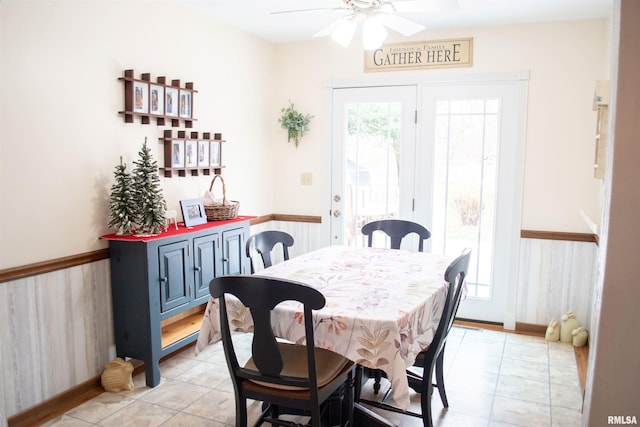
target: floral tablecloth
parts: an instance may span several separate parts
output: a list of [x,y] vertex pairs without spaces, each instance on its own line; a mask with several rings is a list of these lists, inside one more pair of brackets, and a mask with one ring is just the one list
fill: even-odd
[[[441,315],[446,293],[444,272],[454,257],[399,250],[330,246],[280,263],[256,273],[263,276],[277,277],[302,282],[321,291],[326,299],[326,307],[314,313],[316,346],[334,351],[364,366],[383,370],[392,384],[393,398],[400,407],[409,408],[409,395],[406,368],[412,365],[418,352],[427,347],[432,340]],[[272,320],[275,334],[293,342],[300,342],[304,337],[304,329],[301,323],[301,306],[295,302],[284,302],[277,307]],[[218,301],[212,298],[208,303],[196,347],[196,352],[221,339],[219,323]],[[228,309],[233,330],[251,332],[253,327],[249,311],[238,302],[228,301]]]

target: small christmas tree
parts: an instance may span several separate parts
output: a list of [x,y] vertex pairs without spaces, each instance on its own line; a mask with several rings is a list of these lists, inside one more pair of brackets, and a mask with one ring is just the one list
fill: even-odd
[[120,165],[116,166],[114,174],[115,181],[111,188],[110,203],[110,214],[108,226],[115,230],[116,234],[123,235],[130,234],[135,218],[134,202],[133,198],[131,177],[126,171],[126,165],[123,165],[121,156],[120,161]]
[[159,234],[162,230],[165,224],[165,218],[166,204],[163,197],[159,179],[157,162],[153,160],[146,139],[139,154],[139,161],[134,161],[135,167],[133,171],[133,184],[136,215],[137,231],[138,234]]

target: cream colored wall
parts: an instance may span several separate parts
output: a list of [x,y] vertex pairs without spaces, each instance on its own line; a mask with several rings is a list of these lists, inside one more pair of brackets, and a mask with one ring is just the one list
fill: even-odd
[[[601,182],[592,177],[595,119],[591,106],[595,80],[607,78],[609,22],[605,20],[582,21],[440,31],[427,31],[417,36],[414,40],[467,37],[474,38],[474,66],[466,69],[443,69],[414,72],[364,73],[361,40],[355,40],[349,48],[343,49],[330,39],[277,46],[276,104],[283,107],[290,98],[303,112],[313,114],[312,131],[304,137],[298,150],[287,144],[285,132],[276,128],[273,141],[282,140],[275,148],[277,156],[285,167],[279,168],[276,178],[275,204],[279,211],[318,215],[321,210],[321,195],[320,180],[323,137],[321,130],[323,106],[322,86],[334,80],[362,78],[372,82],[400,79],[424,79],[434,74],[467,75],[477,73],[517,71],[530,71],[526,156],[522,227],[526,229],[575,232],[590,232],[580,215],[581,208],[599,221]],[[300,171],[313,171],[314,184],[311,188],[298,185]]]
[[[271,45],[172,2],[112,1],[71,2],[61,1],[38,2],[3,0],[0,6],[0,269],[77,254],[108,246],[97,237],[108,232],[108,198],[115,167],[122,155],[131,169],[146,136],[155,159],[161,164],[163,156],[158,138],[168,126],[126,124],[118,113],[124,108],[123,83],[118,80],[125,69],[133,68],[138,79],[143,72],[149,72],[154,81],[159,76],[193,82],[198,92],[194,95],[194,131],[220,132],[227,141],[223,147],[224,174],[228,197],[241,201],[240,213],[258,215],[273,212],[273,150],[269,149],[272,121],[269,113],[273,107],[274,49]],[[210,177],[160,178],[169,208],[179,209],[179,200],[201,196],[210,185]]]

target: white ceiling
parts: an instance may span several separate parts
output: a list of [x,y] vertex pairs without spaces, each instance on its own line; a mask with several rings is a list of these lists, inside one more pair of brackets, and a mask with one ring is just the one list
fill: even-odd
[[[179,0],[221,21],[273,43],[282,43],[311,40],[313,35],[346,13],[330,9],[343,6],[342,0]],[[613,0],[458,0],[459,10],[424,13],[398,13],[402,16],[425,25],[428,30],[460,27],[491,26],[538,22],[601,18],[611,16]],[[322,10],[277,14],[272,13],[276,12],[314,8],[329,8]],[[416,0],[425,3],[443,0]]]

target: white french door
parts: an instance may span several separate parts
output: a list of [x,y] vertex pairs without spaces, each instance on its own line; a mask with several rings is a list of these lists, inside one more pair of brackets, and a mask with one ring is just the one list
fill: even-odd
[[431,225],[431,252],[452,255],[459,254],[464,247],[472,247],[472,259],[467,278],[467,293],[465,302],[459,308],[458,317],[511,324],[512,311],[507,304],[507,298],[517,279],[517,274],[524,139],[522,125],[522,107],[519,103],[520,86],[514,83],[425,85],[421,89],[420,127],[420,141],[417,156],[424,166],[416,173],[417,203],[416,216]]
[[415,122],[416,102],[416,86],[381,87],[333,89],[333,112],[331,170],[331,217],[330,224],[331,244],[366,245],[359,230],[366,223],[375,219],[407,217],[412,215],[416,126]]
[[[366,245],[359,229],[368,221],[384,218],[399,218],[417,221],[431,230],[432,235],[424,250],[456,256],[466,247],[472,248],[472,260],[467,279],[468,287],[466,298],[459,310],[458,317],[504,323],[506,328],[515,328],[514,308],[517,274],[524,145],[524,121],[526,105],[526,85],[517,80],[494,83],[419,84],[415,86],[367,87],[332,90],[332,136],[330,162],[330,244]],[[414,241],[403,242],[403,248],[415,248]]]

